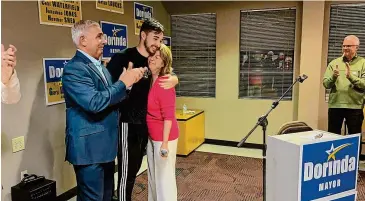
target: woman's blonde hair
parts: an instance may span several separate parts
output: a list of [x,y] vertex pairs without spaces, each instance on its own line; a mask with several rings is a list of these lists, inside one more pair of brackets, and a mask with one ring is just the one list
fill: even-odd
[[170,48],[164,44],[161,44],[160,49],[160,56],[164,63],[164,65],[160,70],[159,76],[163,76],[172,72],[172,54]]

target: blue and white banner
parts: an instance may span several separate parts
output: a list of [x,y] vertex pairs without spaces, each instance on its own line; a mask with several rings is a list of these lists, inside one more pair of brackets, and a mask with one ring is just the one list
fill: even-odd
[[168,36],[164,36],[163,39],[163,43],[171,49],[171,37]]
[[318,199],[312,201],[356,201],[357,199],[357,191],[353,190],[349,191],[348,191],[333,195]]
[[62,87],[62,79],[63,71],[64,67],[70,59],[71,58],[44,58],[43,61],[44,77],[45,91],[46,101],[46,105],[52,105],[62,103],[64,102],[64,95]]
[[330,200],[333,201],[356,201],[356,195],[355,194],[351,194],[353,195],[349,195],[341,198]]
[[356,189],[358,164],[359,145],[360,139],[359,135],[353,135],[342,139],[330,141],[320,142],[312,144],[305,144],[302,148],[301,173],[300,189],[301,201],[307,201],[321,198]]
[[107,43],[104,47],[102,57],[102,59],[109,59],[111,58],[113,54],[117,53],[127,48],[128,47],[127,30],[127,25],[114,23],[110,22],[100,21],[101,28],[104,34],[104,38],[106,39]]
[[135,31],[135,35],[139,35],[140,33],[140,29],[145,19],[149,19],[153,17],[153,7],[142,4],[135,2],[134,3],[134,21]]

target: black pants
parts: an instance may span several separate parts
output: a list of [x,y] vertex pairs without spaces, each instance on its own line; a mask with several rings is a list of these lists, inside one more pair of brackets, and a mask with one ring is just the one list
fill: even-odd
[[[362,132],[362,125],[364,118],[363,110],[361,109],[353,109],[333,108],[329,108],[328,113],[328,132],[339,134],[341,134],[341,130],[344,118],[346,121],[346,125],[348,130],[348,134],[357,134]],[[361,141],[361,135],[360,138],[360,155],[362,150]]]
[[148,140],[148,129],[146,124],[138,124],[122,123],[120,127],[121,128],[119,138],[118,163],[118,199],[121,201],[131,201],[132,194],[136,176],[141,166],[143,158],[146,152],[146,148]]

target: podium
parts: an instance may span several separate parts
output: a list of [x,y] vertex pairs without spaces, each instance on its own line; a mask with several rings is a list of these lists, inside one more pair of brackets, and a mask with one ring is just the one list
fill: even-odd
[[349,135],[345,136],[330,133],[318,130],[312,131],[272,136],[267,136],[267,166],[266,170],[267,174],[266,191],[267,201],[356,201],[356,194],[360,138],[360,134]]

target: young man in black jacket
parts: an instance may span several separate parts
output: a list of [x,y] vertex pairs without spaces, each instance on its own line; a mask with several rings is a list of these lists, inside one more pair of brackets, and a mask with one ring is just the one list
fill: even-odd
[[[148,131],[146,122],[147,106],[147,99],[151,81],[151,75],[147,74],[145,78],[136,83],[129,89],[129,93],[127,97],[119,106],[119,112],[120,116],[119,123],[120,130],[119,135],[118,170],[118,197],[120,201],[131,201],[132,192],[136,177],[141,165],[144,156],[148,138]],[[155,54],[159,49],[163,39],[164,27],[155,19],[145,20],[141,27],[139,44],[136,47],[128,48],[121,52],[114,55],[113,56],[107,66],[107,68],[112,76],[113,82],[117,80],[120,75],[123,71],[123,66],[127,66],[131,62],[134,68],[141,67],[148,67],[148,57]],[[169,75],[159,84],[166,89],[174,87],[178,82],[176,75]]]

